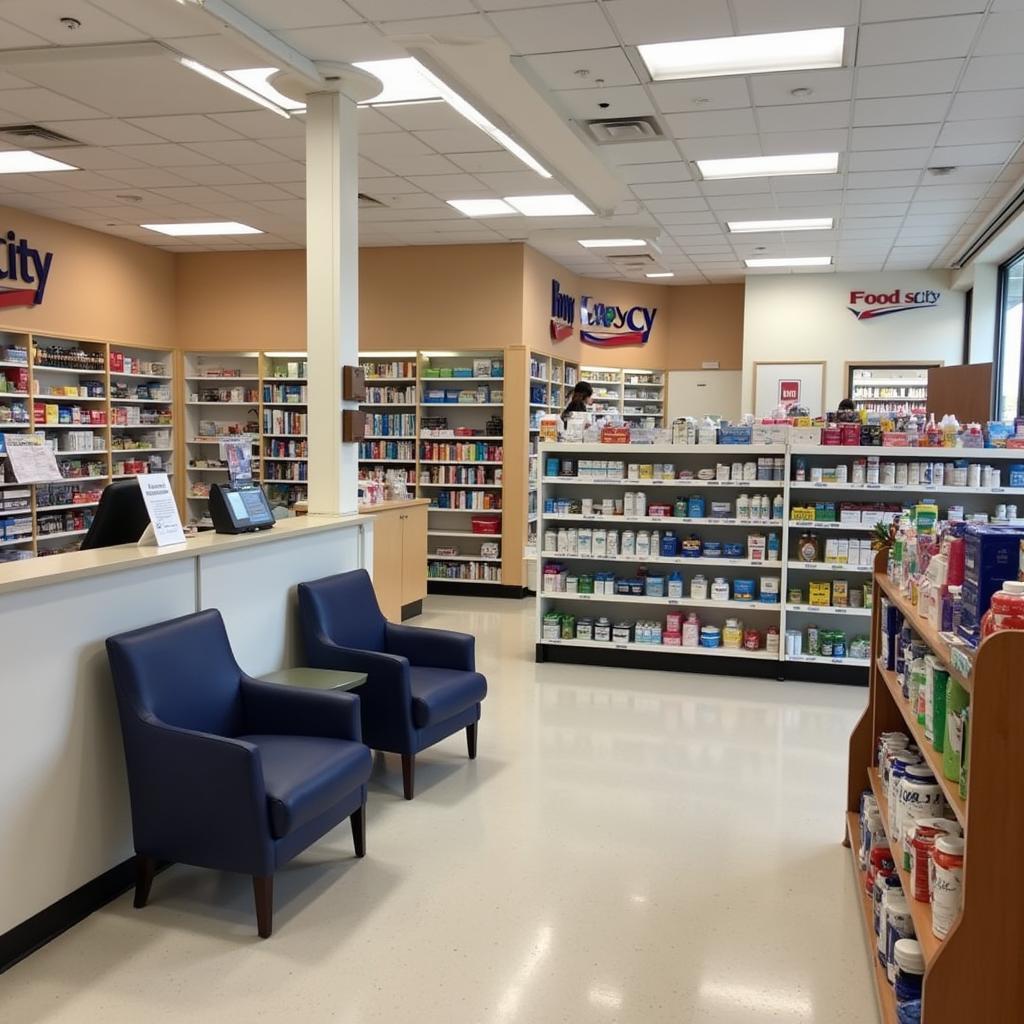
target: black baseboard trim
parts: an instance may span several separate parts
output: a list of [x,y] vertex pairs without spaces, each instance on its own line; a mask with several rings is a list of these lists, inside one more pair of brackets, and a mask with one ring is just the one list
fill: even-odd
[[521,586],[482,582],[474,582],[466,583],[443,580],[428,579],[428,593],[444,595],[463,595],[489,597],[520,599],[525,596],[525,589]]
[[401,622],[406,620],[417,616],[422,613],[422,600],[418,600],[403,606],[401,610]]
[[695,654],[683,656],[655,650],[645,652],[615,649],[610,643],[606,648],[573,647],[538,643],[535,650],[535,659],[538,663],[545,662],[602,666],[620,668],[749,677],[791,681],[821,682],[866,687],[868,682],[866,669],[859,667],[771,661]]
[[103,873],[0,936],[0,974],[88,916],[133,887],[135,883],[134,857]]

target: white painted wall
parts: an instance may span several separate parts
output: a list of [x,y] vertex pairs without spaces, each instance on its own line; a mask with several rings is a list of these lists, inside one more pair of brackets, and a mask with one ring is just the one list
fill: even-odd
[[[834,408],[846,395],[845,364],[849,362],[937,360],[949,366],[962,361],[964,305],[963,293],[952,290],[949,274],[944,271],[891,273],[752,275],[747,278],[745,292],[742,410],[752,411],[753,363],[760,361],[799,361],[826,360],[825,408]],[[904,290],[938,289],[943,293],[937,307],[858,321],[848,309],[850,291],[890,292],[897,288]]]
[[703,417],[709,415],[719,415],[737,419],[742,413],[741,391],[742,375],[740,370],[697,370],[693,371],[668,371],[667,420],[669,424],[676,418],[686,416]]

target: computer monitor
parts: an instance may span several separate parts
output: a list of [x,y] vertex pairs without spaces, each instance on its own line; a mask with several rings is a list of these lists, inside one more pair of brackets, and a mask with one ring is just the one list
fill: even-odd
[[81,545],[82,550],[137,543],[150,521],[141,490],[136,479],[112,481],[103,491],[93,522]]

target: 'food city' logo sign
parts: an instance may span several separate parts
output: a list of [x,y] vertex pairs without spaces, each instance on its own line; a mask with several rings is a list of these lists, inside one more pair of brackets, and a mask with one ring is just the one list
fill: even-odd
[[[616,347],[647,344],[658,309],[639,306],[623,307],[594,301],[591,296],[583,295],[580,299],[580,339],[585,343],[599,347]],[[550,328],[552,340],[559,341],[568,338],[574,330],[576,300],[562,292],[558,280],[551,280],[551,317]]]
[[890,314],[935,307],[939,302],[942,293],[937,290],[903,291],[897,289],[887,293],[874,293],[862,291],[851,291],[848,308],[857,320],[867,320]]
[[17,237],[15,232],[8,230],[4,240],[0,240],[0,282],[12,282],[8,284],[0,283],[0,307],[38,306],[42,301],[53,260],[53,252],[43,253],[30,246],[27,239]]

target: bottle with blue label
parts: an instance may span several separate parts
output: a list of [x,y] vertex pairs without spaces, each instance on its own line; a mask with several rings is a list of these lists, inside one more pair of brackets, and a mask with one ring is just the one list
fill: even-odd
[[779,534],[775,533],[770,533],[768,537],[766,549],[767,553],[767,561],[772,562],[776,562],[780,560],[781,552],[781,543]]
[[675,533],[671,532],[667,532],[661,537],[660,550],[660,555],[664,558],[674,558],[678,556],[678,539]]
[[774,520],[782,520],[784,513],[784,502],[781,494],[777,494],[773,499],[771,517]]
[[680,573],[677,571],[670,574],[667,581],[667,598],[683,598],[683,579]]
[[691,495],[687,501],[687,514],[689,518],[705,518],[706,508],[704,496],[698,495]]

